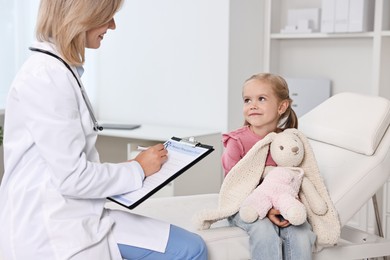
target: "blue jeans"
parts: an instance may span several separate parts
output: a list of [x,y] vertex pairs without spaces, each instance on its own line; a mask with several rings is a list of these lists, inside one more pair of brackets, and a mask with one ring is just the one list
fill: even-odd
[[158,252],[147,249],[122,244],[118,244],[119,249],[121,254],[124,259],[133,260],[139,260],[137,259],[147,260],[208,260],[208,255],[207,248],[203,240],[199,235],[195,234],[176,226],[172,225],[170,227],[170,233],[165,253]]
[[315,242],[316,236],[312,231],[310,224],[306,221],[303,225],[295,226],[291,225],[284,228],[280,228],[272,223],[267,217],[258,220],[252,223],[247,223],[241,220],[239,213],[238,213],[228,218],[231,225],[239,227],[247,232],[249,236],[252,260],[278,260],[282,259],[287,260],[308,260],[312,259],[312,248]]

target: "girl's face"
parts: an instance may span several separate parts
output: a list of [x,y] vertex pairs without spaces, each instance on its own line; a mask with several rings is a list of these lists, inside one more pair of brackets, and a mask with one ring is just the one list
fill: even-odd
[[289,105],[287,101],[279,101],[274,92],[272,87],[269,83],[256,79],[252,79],[245,84],[243,90],[243,99],[244,103],[243,108],[243,113],[245,120],[251,125],[253,132],[260,134],[260,133],[265,134],[276,130],[279,121],[280,115],[284,113]]
[[107,31],[109,29],[115,30],[116,26],[114,18],[113,17],[110,21],[103,25],[89,30],[86,33],[86,47],[88,48],[95,49],[99,48],[104,37],[104,35]]

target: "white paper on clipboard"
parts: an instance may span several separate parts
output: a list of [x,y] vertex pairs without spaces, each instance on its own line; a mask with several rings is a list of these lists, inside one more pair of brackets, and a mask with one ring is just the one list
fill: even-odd
[[173,137],[164,143],[165,146],[168,151],[168,160],[163,165],[161,169],[156,173],[146,178],[141,189],[124,194],[111,197],[109,199],[126,207],[132,209],[134,208],[167,184],[187,170],[206,156],[214,150],[212,146],[205,145],[192,140],[182,139],[175,137]]

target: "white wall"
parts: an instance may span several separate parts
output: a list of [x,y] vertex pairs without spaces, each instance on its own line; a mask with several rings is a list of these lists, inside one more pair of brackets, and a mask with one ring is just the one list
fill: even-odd
[[263,51],[264,45],[263,41],[264,25],[264,1],[256,0],[231,0],[230,4],[229,29],[230,27],[229,40],[229,74],[228,103],[227,109],[228,113],[227,123],[228,121],[228,130],[232,130],[242,126],[244,121],[242,113],[242,88],[244,81],[254,74],[262,72],[263,68],[262,59],[263,61]]
[[[97,90],[95,106],[100,120],[119,121],[212,129],[226,131],[230,121],[229,107],[232,107],[234,125],[241,125],[241,90],[242,82],[253,73],[260,70],[261,55],[262,11],[258,9],[263,1],[255,0],[233,1],[219,0],[135,0],[125,2],[125,7],[116,15],[117,29],[107,34],[99,51],[97,70]],[[235,89],[231,100],[228,95],[230,88]]]
[[12,1],[0,1],[0,23],[2,26],[2,37],[0,43],[0,108],[4,108],[7,94],[10,86],[16,73],[30,53],[28,48],[35,37],[35,23],[39,1],[35,0],[23,1],[25,0],[14,0]]
[[218,128],[225,125],[227,101],[228,27],[228,21],[229,3],[224,0],[155,0],[126,1],[122,10],[116,16],[117,30],[107,35],[99,54],[99,63],[98,74],[99,80],[97,99],[99,119],[181,126],[184,125],[197,127]]
[[[238,127],[242,124],[242,112],[241,88],[243,81],[251,75],[262,70],[263,0],[135,0],[126,2],[123,8],[117,15],[117,30],[107,33],[100,50],[87,50],[83,82],[96,111],[99,119],[213,129],[224,131]],[[0,42],[0,108],[4,107],[5,96],[18,69],[30,53],[27,48],[34,39],[34,31],[39,0],[30,0],[27,4],[22,0],[0,2],[0,21],[3,21],[5,41]]]

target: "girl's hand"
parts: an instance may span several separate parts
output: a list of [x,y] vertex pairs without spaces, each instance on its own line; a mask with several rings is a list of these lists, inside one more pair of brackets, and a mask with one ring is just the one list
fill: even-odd
[[149,176],[157,172],[161,168],[162,164],[166,162],[168,158],[168,156],[167,158],[168,152],[165,148],[163,144],[158,144],[151,147],[146,150],[141,152],[136,156],[134,160],[136,160],[141,166],[144,171],[145,177]]
[[267,214],[267,216],[271,222],[279,227],[286,227],[290,225],[289,221],[285,220],[286,219],[281,218],[280,211],[273,208],[271,208]]

